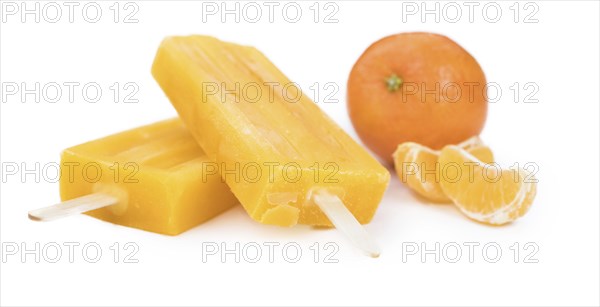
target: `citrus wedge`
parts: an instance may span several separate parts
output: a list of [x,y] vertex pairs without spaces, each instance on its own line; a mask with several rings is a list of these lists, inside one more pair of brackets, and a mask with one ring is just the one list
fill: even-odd
[[[440,175],[438,169],[438,160],[440,152],[419,144],[411,142],[407,142],[399,145],[393,155],[394,163],[397,175],[401,181],[418,194],[434,202],[451,202],[440,187]],[[489,163],[493,163],[493,154],[489,147],[485,146],[479,137],[473,137],[457,145],[466,150],[482,161]]]
[[446,146],[441,152],[439,159],[440,185],[443,192],[465,215],[474,220],[489,224],[499,225],[511,222],[524,215],[530,207],[536,194],[537,182],[533,174],[524,169],[501,169],[496,163],[486,164],[471,153],[457,146]]

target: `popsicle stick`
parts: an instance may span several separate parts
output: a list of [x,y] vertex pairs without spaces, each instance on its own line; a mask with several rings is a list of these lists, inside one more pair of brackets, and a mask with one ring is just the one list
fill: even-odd
[[57,219],[109,206],[114,205],[118,203],[118,199],[105,193],[94,193],[73,199],[50,206],[29,211],[28,215],[31,220],[38,221],[48,221]]
[[313,195],[313,200],[339,231],[346,235],[356,246],[365,252],[370,256],[375,258],[380,255],[380,251],[378,247],[365,229],[356,219],[343,203],[339,197],[324,190],[320,190]]

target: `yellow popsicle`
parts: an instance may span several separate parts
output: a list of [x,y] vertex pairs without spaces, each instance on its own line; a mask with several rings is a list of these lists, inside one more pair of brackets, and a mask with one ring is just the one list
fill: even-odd
[[[65,209],[64,204],[76,208],[80,206],[93,206],[96,202],[101,208],[85,213],[91,216],[113,223],[169,235],[176,235],[217,215],[234,205],[237,201],[227,186],[220,178],[213,176],[203,176],[203,165],[208,159],[179,119],[172,119],[141,127],[82,144],[65,150],[62,154],[61,163],[60,193],[63,201],[78,199],[34,212],[30,212],[30,216],[41,219],[53,218],[57,208]],[[111,196],[115,201],[110,205]]]
[[371,221],[389,181],[389,172],[329,118],[257,49],[225,42],[206,36],[167,37],[160,46],[153,65],[152,73],[197,141],[212,160],[217,162],[223,177],[250,216],[261,223],[285,226],[300,224],[331,226],[330,218],[315,204],[315,200],[329,201],[337,197],[361,224]]

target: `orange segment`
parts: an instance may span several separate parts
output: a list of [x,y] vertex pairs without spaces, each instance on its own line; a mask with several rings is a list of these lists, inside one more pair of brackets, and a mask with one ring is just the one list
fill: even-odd
[[443,192],[439,184],[439,173],[436,168],[439,152],[433,150],[427,147],[411,142],[400,144],[393,155],[396,172],[400,180],[415,192],[420,195],[430,200],[437,202],[450,202]]
[[[438,167],[438,160],[440,152],[419,144],[411,142],[407,142],[398,146],[393,155],[396,172],[401,181],[418,194],[434,202],[448,202],[452,201],[445,195],[439,184],[440,178]],[[481,160],[489,163],[493,162],[493,154],[489,147],[485,146],[479,137],[473,137],[463,142],[458,145],[458,146],[467,150],[472,154]]]
[[534,177],[527,171],[523,169],[502,169],[496,164],[487,164],[465,150],[457,146],[446,146],[441,152],[439,159],[440,177],[440,185],[443,191],[465,215],[474,220],[485,223],[499,225],[511,222],[524,215],[530,207],[536,194],[537,183]]

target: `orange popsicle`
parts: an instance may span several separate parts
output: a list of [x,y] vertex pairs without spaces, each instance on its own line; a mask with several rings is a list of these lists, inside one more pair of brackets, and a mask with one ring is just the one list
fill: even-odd
[[62,154],[60,188],[62,203],[30,212],[30,218],[37,220],[49,220],[80,212],[113,223],[169,235],[176,235],[217,215],[238,202],[220,178],[213,176],[203,176],[203,165],[208,159],[179,119],[172,119],[123,132],[66,149]]
[[257,49],[225,42],[206,36],[168,37],[161,44],[153,64],[152,73],[174,106],[194,137],[210,158],[220,166],[222,176],[252,219],[262,223],[283,226],[292,226],[298,223],[311,225],[336,226],[355,239],[362,236],[359,222],[363,224],[371,221],[389,181],[389,172],[328,117]]

